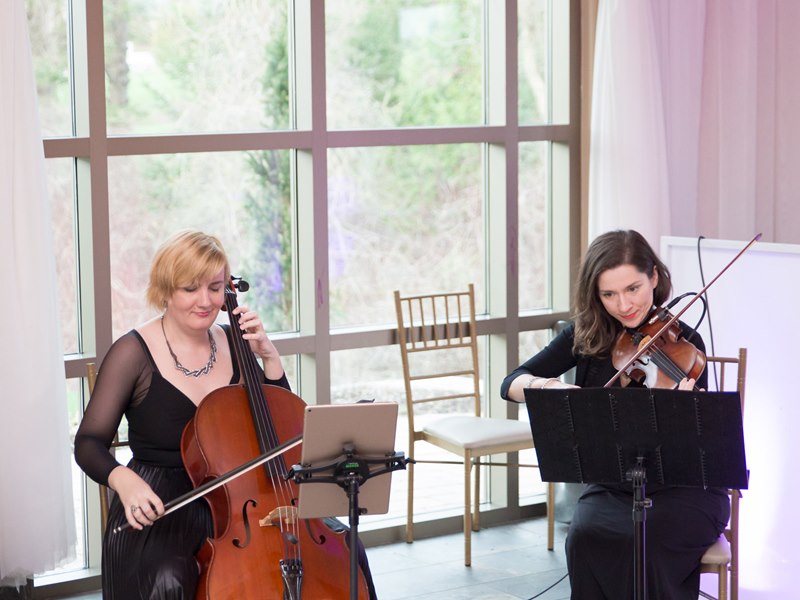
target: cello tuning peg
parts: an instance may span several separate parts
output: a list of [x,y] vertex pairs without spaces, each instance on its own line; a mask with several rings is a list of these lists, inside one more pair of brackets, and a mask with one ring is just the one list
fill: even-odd
[[231,276],[234,282],[234,285],[239,292],[245,292],[249,290],[249,283],[240,277],[232,276]]

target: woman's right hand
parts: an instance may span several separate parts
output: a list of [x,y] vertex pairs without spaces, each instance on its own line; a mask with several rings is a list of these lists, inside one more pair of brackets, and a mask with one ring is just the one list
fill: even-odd
[[520,374],[512,383],[508,391],[508,398],[513,401],[520,403],[525,403],[524,392],[525,388],[534,388],[538,389],[545,388],[549,389],[566,388],[576,388],[580,386],[565,383],[556,378],[539,377],[526,374]]
[[158,516],[164,513],[164,506],[161,500],[144,480],[132,470],[123,466],[117,466],[108,477],[109,486],[117,493],[124,508],[127,520],[131,527],[137,530],[142,530],[144,526],[152,525]]

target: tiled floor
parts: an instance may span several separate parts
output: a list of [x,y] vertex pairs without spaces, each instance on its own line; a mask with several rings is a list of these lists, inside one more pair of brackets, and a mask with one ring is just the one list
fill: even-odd
[[[379,600],[513,600],[538,598],[536,600],[564,600],[569,598],[569,585],[567,579],[559,580],[567,574],[563,548],[566,526],[556,522],[555,550],[551,552],[546,549],[546,522],[543,517],[513,524],[488,528],[472,535],[472,567],[463,566],[463,534],[455,534],[416,541],[412,544],[398,543],[368,548],[368,554]],[[98,600],[102,597],[98,593],[73,597],[69,600]]]
[[[512,600],[536,598],[540,600],[563,600],[569,598],[569,584],[566,579],[559,581],[567,573],[563,547],[567,526],[556,523],[555,551],[546,550],[546,522],[543,517],[513,524],[485,529],[472,535],[472,567],[463,566],[463,534],[456,534],[416,541],[412,544],[400,543],[368,548],[369,559],[380,600]],[[553,588],[537,596],[554,583]]]

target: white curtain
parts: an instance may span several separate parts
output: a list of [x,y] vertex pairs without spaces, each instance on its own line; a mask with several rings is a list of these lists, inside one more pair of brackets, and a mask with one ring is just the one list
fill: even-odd
[[795,164],[800,151],[800,51],[800,3],[788,0],[646,0],[599,0],[593,86],[589,196],[589,237],[619,227],[639,229],[656,247],[662,234],[745,240],[762,231],[762,241],[800,244],[800,171]]
[[3,389],[0,406],[0,582],[4,585],[23,585],[27,577],[56,567],[74,552],[75,532],[71,477],[71,449],[68,428],[65,379],[56,287],[56,273],[37,102],[24,0],[3,0],[0,4],[0,232],[0,273],[5,291],[6,316],[0,328],[0,365]]

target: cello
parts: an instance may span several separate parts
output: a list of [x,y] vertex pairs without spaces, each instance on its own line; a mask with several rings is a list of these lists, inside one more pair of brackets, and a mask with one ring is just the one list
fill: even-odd
[[[208,539],[197,554],[201,572],[196,598],[219,600],[230,599],[339,600],[348,596],[350,556],[345,532],[334,532],[319,519],[297,519],[297,485],[288,479],[286,464],[298,463],[300,458],[299,443],[286,452],[224,485],[214,488],[205,495],[211,509],[215,536]],[[196,489],[260,455],[264,455],[302,433],[305,401],[282,387],[263,384],[263,371],[243,336],[233,311],[238,306],[235,289],[246,290],[246,282],[232,279],[225,291],[225,308],[230,316],[234,354],[240,368],[243,383],[220,388],[206,395],[183,432],[181,446],[183,463]],[[367,599],[369,595],[364,575],[359,570],[357,598]]]

